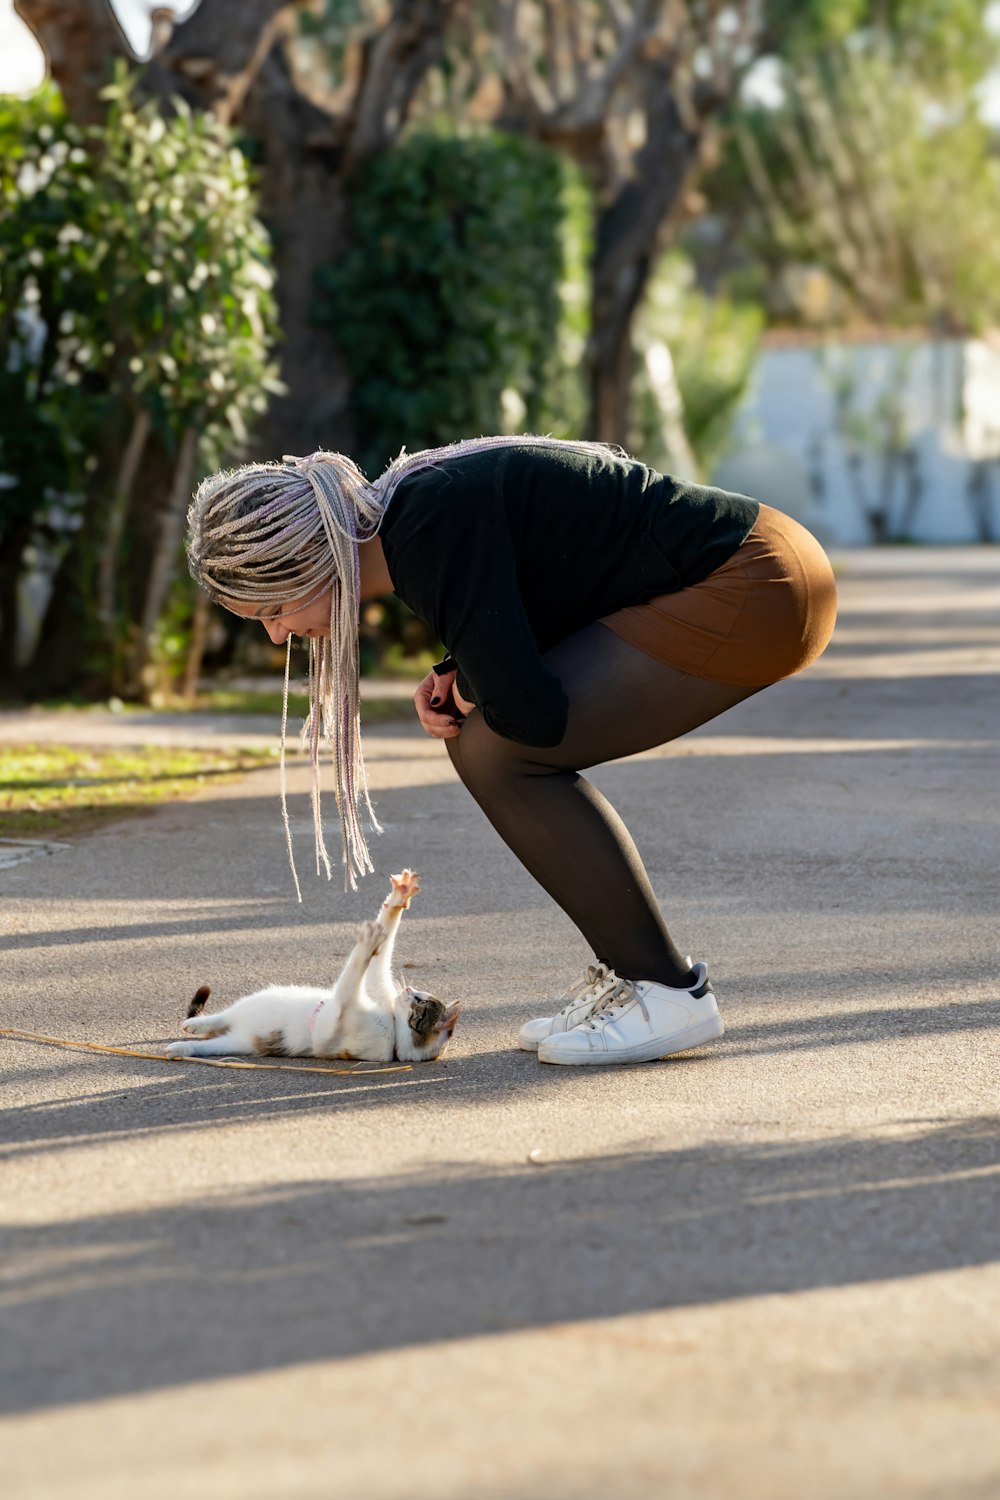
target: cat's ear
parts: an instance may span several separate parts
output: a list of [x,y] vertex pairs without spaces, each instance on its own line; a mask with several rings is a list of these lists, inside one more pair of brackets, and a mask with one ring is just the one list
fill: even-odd
[[456,1001],[445,1007],[444,1013],[438,1025],[438,1030],[449,1035],[453,1032],[461,1012],[461,1001]]

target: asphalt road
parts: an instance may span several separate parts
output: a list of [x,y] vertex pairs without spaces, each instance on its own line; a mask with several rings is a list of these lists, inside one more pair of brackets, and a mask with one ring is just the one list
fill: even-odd
[[[402,1072],[343,1077],[170,1065],[0,1039],[3,1252],[0,1318],[0,1462],[5,1500],[302,1497],[384,1500],[995,1500],[1000,1491],[1000,874],[1000,551],[898,549],[841,558],[841,625],[823,661],[672,747],[602,768],[593,776],[632,826],[678,942],[709,964],[729,1030],[721,1043],[667,1062],[620,1070],[547,1069],[512,1046],[517,1026],[581,971],[583,941],[509,855],[454,777],[442,747],[403,725],[369,735],[369,773],[386,831],[376,847],[379,872],[417,866],[424,882],[398,942],[408,978],[466,1006],[447,1061]],[[225,1000],[267,980],[325,982],[384,893],[381,874],[353,896],[308,876],[297,906],[285,859],[273,769],[0,869],[0,1025],[160,1051],[200,982]],[[310,824],[301,768],[293,770],[293,824],[304,865]],[[39,738],[40,719],[0,715],[0,740]],[[220,740],[264,728],[229,723],[189,728]],[[93,717],[63,720],[63,739],[95,733]],[[116,733],[149,739],[159,729],[120,719]]]

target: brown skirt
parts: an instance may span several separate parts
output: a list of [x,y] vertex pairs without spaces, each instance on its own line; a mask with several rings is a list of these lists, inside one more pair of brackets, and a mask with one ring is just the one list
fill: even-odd
[[603,617],[602,622],[643,652],[692,676],[714,682],[762,687],[802,670],[820,656],[831,638],[836,618],[836,588],[831,564],[817,540],[797,520],[761,503],[759,517],[744,542],[730,558],[702,582]]

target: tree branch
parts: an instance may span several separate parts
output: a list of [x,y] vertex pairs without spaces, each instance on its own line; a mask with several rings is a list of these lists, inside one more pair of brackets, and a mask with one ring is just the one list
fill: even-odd
[[96,123],[103,118],[105,107],[98,97],[99,92],[110,80],[114,61],[119,58],[136,61],[108,0],[14,0],[15,11],[31,30],[44,51],[51,76],[61,91],[69,117],[82,124]]
[[180,95],[196,110],[211,111],[228,124],[239,114],[247,92],[278,38],[288,32],[291,15],[302,0],[242,0],[235,6],[228,0],[203,0],[197,10],[179,26],[173,28],[143,73],[143,92],[161,98]]
[[354,107],[348,150],[349,164],[353,166],[392,143],[405,120],[412,100],[428,70],[442,55],[444,34],[458,0],[394,0],[391,19],[366,45],[360,83]]
[[500,44],[501,74],[509,107],[520,108],[528,120],[537,121],[554,111],[556,104],[555,95],[529,65],[528,50],[519,37],[518,23],[522,10],[521,0],[496,0],[497,30]]
[[143,405],[136,411],[127,445],[122,456],[114,492],[106,521],[106,529],[99,555],[97,598],[97,613],[108,646],[113,648],[117,602],[116,579],[121,560],[119,556],[127,512],[140,463],[150,432],[151,423],[149,409]]
[[584,139],[604,127],[615,89],[636,66],[655,26],[654,0],[637,0],[629,13],[619,0],[610,8],[610,19],[616,34],[617,47],[602,63],[597,55],[597,25],[592,27],[590,55],[582,53],[582,36],[575,10],[571,34],[573,86],[568,93],[558,87],[561,73],[557,13],[549,4],[542,5],[548,81],[543,85],[528,60],[532,43],[517,33],[518,0],[498,0],[499,29],[503,47],[509,114],[522,116],[532,132],[551,140]]

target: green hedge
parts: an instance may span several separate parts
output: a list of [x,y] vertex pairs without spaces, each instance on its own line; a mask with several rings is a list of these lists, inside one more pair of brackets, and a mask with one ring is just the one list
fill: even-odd
[[[79,598],[77,638],[93,638],[94,660],[108,663],[124,641],[135,663],[143,656],[137,641],[156,545],[151,540],[138,567],[128,545],[137,529],[156,530],[182,439],[197,440],[196,466],[211,467],[239,449],[279,382],[271,350],[278,331],[269,239],[257,218],[249,168],[230,131],[177,101],[169,118],[133,97],[134,80],[122,68],[103,94],[109,110],[103,126],[83,129],[67,120],[58,91],[50,84],[28,99],[0,99],[0,675],[11,673],[17,608],[16,580],[30,544],[42,540],[50,559],[64,553]],[[143,467],[132,496],[121,483],[129,435],[142,432]],[[103,611],[95,580],[104,565]]]
[[576,282],[582,280],[579,189],[571,168],[553,151],[498,133],[462,135],[419,133],[366,167],[350,185],[352,249],[324,272],[317,317],[332,324],[352,372],[359,460],[375,473],[405,445],[410,450],[492,432],[572,425],[581,414],[566,410],[567,327],[573,323]]

